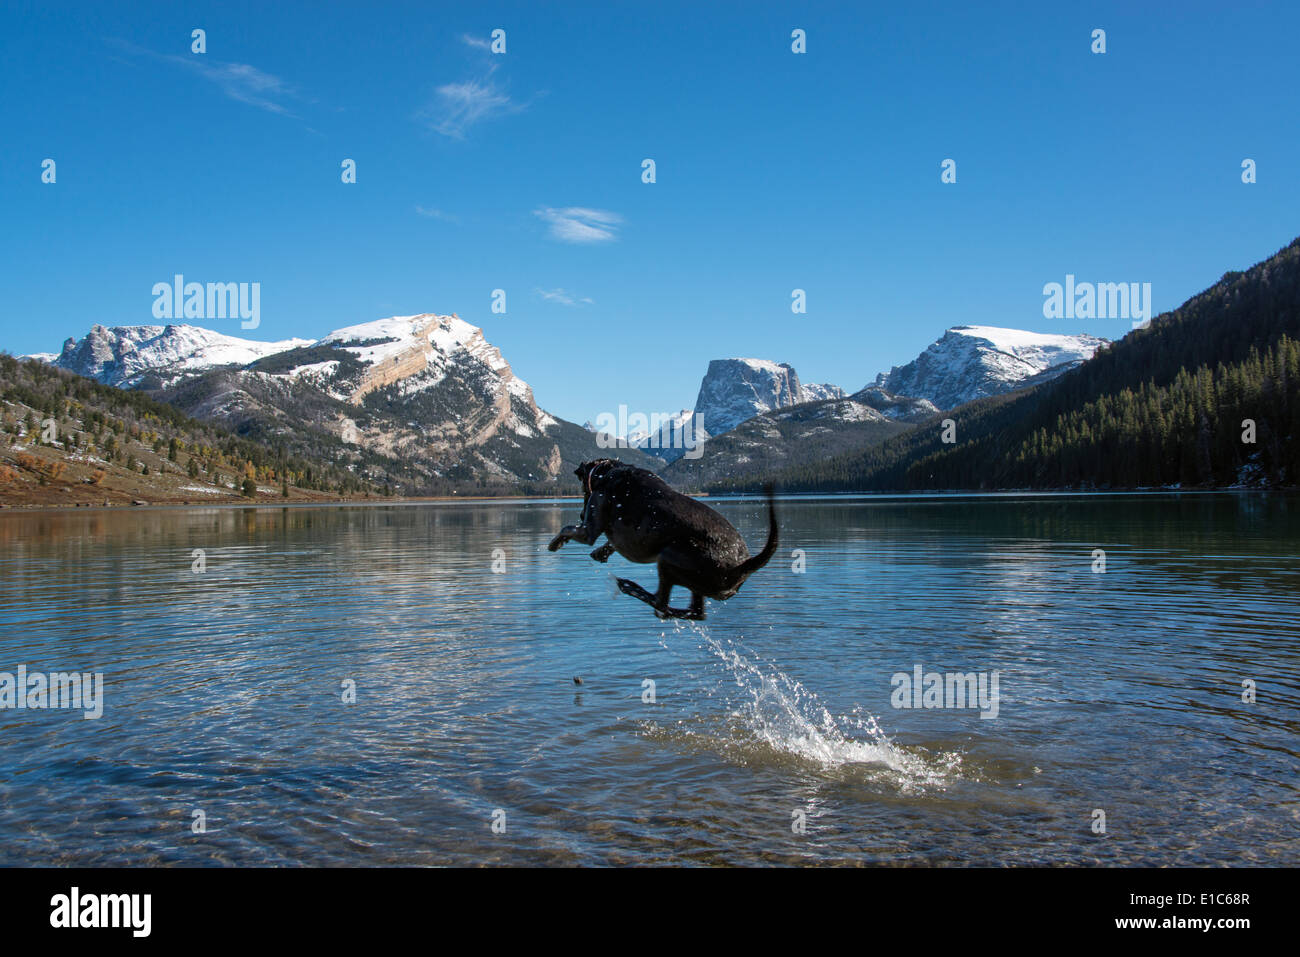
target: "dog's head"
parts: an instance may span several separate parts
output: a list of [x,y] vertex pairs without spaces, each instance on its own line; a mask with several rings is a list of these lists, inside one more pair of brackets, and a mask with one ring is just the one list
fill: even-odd
[[592,492],[592,473],[599,470],[603,473],[610,464],[618,464],[618,460],[605,458],[583,462],[575,470],[575,474],[579,479],[582,487],[583,499],[582,520],[584,524],[588,519],[588,511],[589,503]]
[[582,462],[575,470],[575,474],[579,479],[584,491],[584,496],[589,496],[591,487],[591,478],[593,471],[599,470],[604,471],[606,466],[619,464],[619,460],[606,458]]

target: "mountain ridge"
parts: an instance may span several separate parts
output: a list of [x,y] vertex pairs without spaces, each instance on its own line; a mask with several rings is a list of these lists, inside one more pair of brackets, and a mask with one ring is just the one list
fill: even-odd
[[1085,334],[1053,334],[990,326],[953,326],[910,362],[878,375],[874,384],[895,395],[926,399],[940,409],[951,409],[967,402],[1013,390],[1029,380],[1054,377],[1092,357],[1109,340]]
[[[894,437],[900,430],[878,424],[915,425],[964,395],[995,394],[1052,379],[1094,354],[1106,341],[1094,336],[1033,333],[989,326],[954,326],[916,358],[850,395],[836,385],[803,383],[790,363],[751,358],[711,359],[693,409],[682,409],[656,428],[621,441],[553,416],[538,405],[532,390],[479,328],[452,314],[423,313],[375,320],[338,328],[317,339],[245,340],[189,325],[93,327],[81,340],[69,339],[53,364],[103,381],[142,389],[196,417],[269,442],[294,436],[310,447],[333,438],[392,460],[383,477],[401,489],[431,488],[447,482],[554,486],[564,483],[578,460],[614,455],[694,483],[738,480],[762,468],[791,467],[820,456],[844,454]],[[708,444],[702,455],[684,455],[702,436]]]
[[[453,315],[426,313],[378,320],[336,329],[319,339],[293,339],[270,343],[243,340],[189,325],[94,327],[82,340],[69,340],[53,365],[106,383],[138,388],[197,417],[267,441],[299,441],[311,446],[330,437],[390,459],[385,479],[408,491],[471,483],[546,488],[565,482],[578,461],[604,454],[592,434],[539,408],[531,389],[478,328]],[[616,447],[639,464],[654,462],[622,442]]]
[[[789,490],[807,492],[1189,487],[1202,488],[1253,487],[1295,488],[1300,482],[1300,237],[1247,271],[1229,271],[1215,284],[1050,381],[1010,393],[977,399],[920,423],[915,429],[868,448],[731,482],[712,482],[710,491],[752,490],[771,480]],[[951,421],[952,441],[943,438]]]

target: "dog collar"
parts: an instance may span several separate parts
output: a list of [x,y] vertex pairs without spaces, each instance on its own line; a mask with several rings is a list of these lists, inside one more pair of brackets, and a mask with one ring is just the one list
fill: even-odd
[[[598,465],[593,467],[588,473],[586,482],[588,495],[592,494],[593,490],[592,487],[592,478],[597,469],[602,466]],[[605,465],[609,463],[601,463]]]

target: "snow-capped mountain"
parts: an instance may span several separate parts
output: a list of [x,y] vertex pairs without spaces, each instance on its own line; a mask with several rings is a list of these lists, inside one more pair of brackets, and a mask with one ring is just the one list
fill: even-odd
[[699,489],[711,482],[766,475],[785,467],[827,458],[873,445],[906,431],[910,426],[901,416],[889,416],[856,396],[807,402],[768,411],[752,417],[726,433],[709,439],[701,455],[695,458],[680,457],[671,463],[662,473],[671,482],[690,489]]
[[777,363],[769,360],[746,358],[712,359],[701,384],[694,408],[699,421],[710,436],[716,436],[731,430],[741,423],[761,413],[806,402],[843,397],[844,391],[833,385],[802,385],[794,368],[787,363]]
[[988,326],[960,326],[952,328],[911,362],[878,376],[874,385],[894,395],[927,400],[940,409],[949,409],[968,401],[1009,391],[1052,378],[1089,359],[1108,340],[1088,335],[1045,334]]
[[661,416],[646,429],[638,428],[629,431],[627,437],[628,443],[637,448],[656,447],[666,447],[672,444],[673,438],[687,428],[689,438],[689,424],[695,415],[691,409],[683,409],[676,413]]
[[[335,330],[318,339],[246,340],[191,325],[93,327],[82,339],[68,339],[61,353],[32,356],[113,386],[143,389],[191,415],[267,441],[296,441],[320,455],[333,443],[337,460],[397,462],[387,474],[413,476],[410,483],[565,483],[578,461],[611,455],[694,480],[807,461],[869,445],[963,402],[1043,382],[1088,359],[1106,341],[1093,336],[1049,335],[983,326],[953,327],[912,362],[897,368],[851,396],[834,385],[804,385],[791,365],[758,359],[717,359],[709,363],[694,407],[629,430],[629,440],[618,440],[549,415],[481,330],[456,316],[431,313],[372,321]],[[703,458],[683,454],[707,439]]]
[[[218,366],[249,364],[261,358],[290,349],[311,345],[313,340],[293,339],[276,342],[260,342],[233,337],[199,327],[182,324],[105,327],[97,324],[80,340],[70,338],[65,342],[61,353],[48,361],[59,367],[113,386],[129,388],[139,385],[147,375],[163,382],[173,382],[181,376],[196,374]],[[50,354],[41,354],[32,358],[44,358]]]
[[[357,405],[371,392],[400,382],[403,395],[437,386],[448,376],[459,372],[475,372],[482,378],[495,379],[503,391],[536,407],[531,388],[514,374],[499,350],[486,341],[481,330],[456,316],[423,315],[395,317],[347,327],[330,333],[321,340],[323,344],[352,357],[363,367],[362,374],[343,384],[347,400]],[[299,374],[313,368],[312,363],[293,371]],[[536,421],[541,428],[548,424],[549,415]]]
[[[727,425],[727,411],[748,417],[723,433],[709,428],[711,437],[700,458],[671,460],[664,477],[689,488],[702,488],[711,482],[759,477],[793,466],[808,465],[837,455],[864,450],[963,402],[1032,385],[1050,379],[1092,356],[1106,341],[1090,336],[1045,335],[992,327],[958,327],[950,330],[912,363],[877,377],[876,382],[846,397],[840,392],[825,400],[790,403],[792,396],[808,394],[789,366],[746,360],[724,360],[711,365],[710,399],[723,411],[716,417]],[[772,408],[750,415],[750,409],[765,402]]]
[[[542,483],[566,478],[579,461],[602,454],[592,433],[551,415],[537,405],[532,391],[478,328],[453,315],[422,314],[384,319],[338,329],[321,338],[263,342],[239,339],[190,325],[95,327],[81,340],[69,340],[53,364],[118,387],[145,389],[197,418],[218,423],[245,434],[281,436],[312,432],[415,466],[427,477]],[[646,457],[625,449],[640,465]]]
[[627,433],[630,444],[668,463],[674,462],[700,442],[729,432],[742,423],[762,413],[803,403],[842,398],[846,395],[839,387],[827,384],[802,384],[794,368],[788,364],[753,358],[712,359],[701,383],[695,406],[656,420],[647,426]]
[[707,437],[700,420],[691,409],[683,409],[676,413],[655,416],[646,428],[631,429],[627,434],[628,444],[665,462],[672,462],[694,448]]

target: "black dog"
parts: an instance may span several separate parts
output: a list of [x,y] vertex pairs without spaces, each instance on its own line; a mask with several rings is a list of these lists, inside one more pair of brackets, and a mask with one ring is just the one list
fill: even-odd
[[[575,472],[583,483],[585,496],[580,524],[565,526],[547,547],[553,552],[571,539],[590,546],[604,533],[609,541],[591,553],[591,558],[604,562],[615,551],[634,563],[658,562],[659,588],[653,595],[629,579],[617,579],[620,590],[651,605],[659,618],[705,619],[704,597],[722,601],[735,595],[743,582],[771,559],[779,543],[773,489],[767,488],[770,526],[767,542],[760,553],[752,558],[741,535],[722,515],[701,502],[675,491],[656,474],[610,458],[582,463]],[[682,586],[693,592],[689,610],[668,607],[672,587]]]

